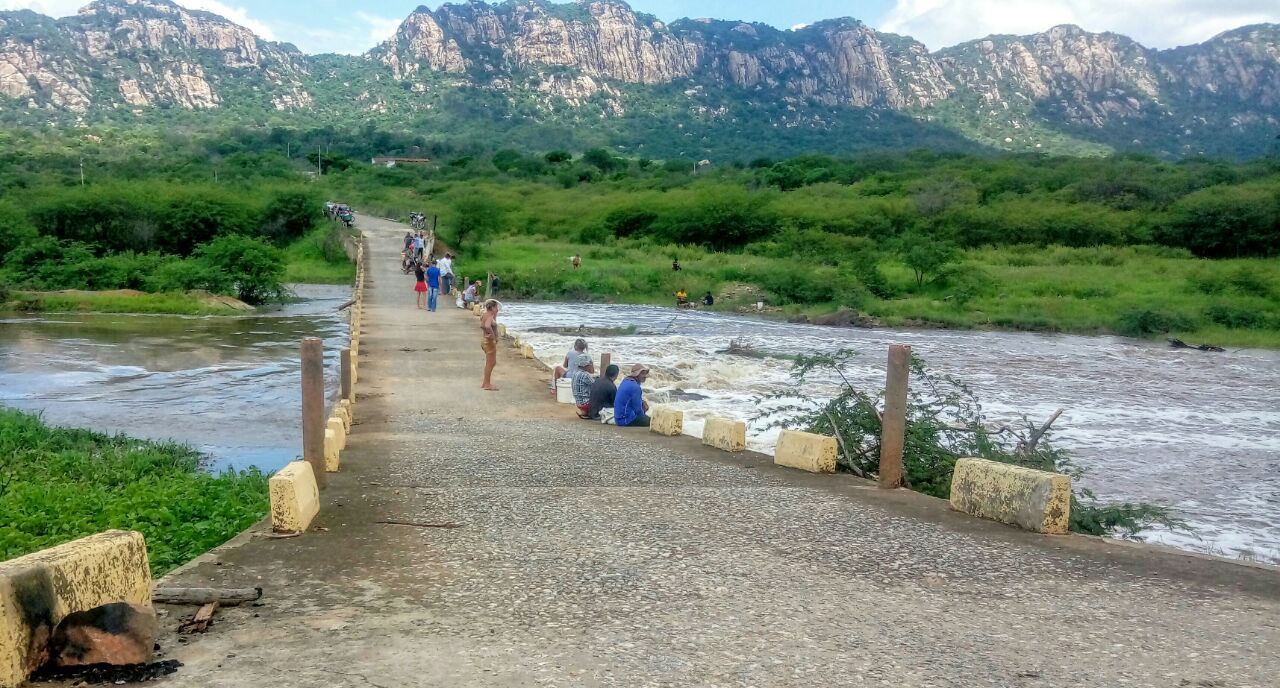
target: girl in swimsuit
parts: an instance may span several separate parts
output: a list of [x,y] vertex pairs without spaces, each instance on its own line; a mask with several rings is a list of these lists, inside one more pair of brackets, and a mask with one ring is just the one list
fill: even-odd
[[497,318],[501,305],[497,300],[491,299],[484,304],[484,314],[481,319],[482,339],[482,349],[486,357],[482,389],[490,391],[498,391],[497,387],[492,384],[491,379],[492,372],[496,364],[496,357],[498,334]]

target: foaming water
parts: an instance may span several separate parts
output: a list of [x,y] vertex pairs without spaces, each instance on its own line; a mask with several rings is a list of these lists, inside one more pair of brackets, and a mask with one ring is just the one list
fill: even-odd
[[[799,325],[735,316],[640,306],[517,303],[504,306],[503,321],[549,363],[559,363],[574,337],[531,332],[534,327],[638,327],[637,335],[589,338],[593,355],[608,351],[622,367],[641,361],[653,367],[647,393],[687,411],[686,433],[700,435],[704,415],[713,414],[748,420],[748,445],[770,454],[779,432],[753,421],[759,397],[792,389],[789,356],[850,348],[861,352],[851,367],[850,381],[866,390],[882,388],[888,344],[907,343],[934,370],[961,378],[977,392],[991,421],[1047,418],[1057,408],[1067,409],[1055,426],[1058,446],[1067,449],[1088,472],[1083,484],[1105,500],[1147,501],[1172,507],[1196,529],[1195,536],[1156,530],[1148,539],[1199,551],[1280,563],[1280,352],[1246,350],[1215,354],[1169,348],[1158,343],[1121,338],[998,332],[866,330]],[[835,376],[794,392],[789,402],[829,399],[838,390]],[[734,339],[770,357],[761,358],[723,354]]]
[[212,468],[257,466],[271,472],[301,453],[299,340],[315,336],[325,339],[327,388],[335,389],[339,348],[346,345],[345,314],[335,310],[351,296],[349,287],[297,285],[293,289],[302,300],[275,311],[243,316],[192,317],[136,315],[54,315],[0,320],[0,405],[40,412],[48,423],[159,440],[178,440],[209,454]]

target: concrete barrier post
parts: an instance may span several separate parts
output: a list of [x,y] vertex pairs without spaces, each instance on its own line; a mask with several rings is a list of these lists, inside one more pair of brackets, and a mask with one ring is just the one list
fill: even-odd
[[909,345],[895,344],[889,348],[886,387],[885,406],[882,422],[881,452],[879,462],[879,488],[895,489],[901,486],[903,473],[903,450],[904,446],[909,368],[911,349]]
[[318,487],[323,488],[326,482],[325,474],[324,435],[327,424],[325,413],[323,355],[323,341],[315,337],[302,340],[301,346],[303,459],[311,465],[315,476],[315,481]]
[[340,399],[347,400],[351,399],[352,377],[352,361],[350,348],[343,348],[341,351],[341,394]]

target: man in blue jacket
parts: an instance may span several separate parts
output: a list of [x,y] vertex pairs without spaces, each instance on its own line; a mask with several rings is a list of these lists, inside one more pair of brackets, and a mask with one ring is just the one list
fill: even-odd
[[629,427],[649,427],[651,418],[647,415],[648,405],[643,399],[641,386],[647,379],[650,369],[642,364],[635,364],[631,369],[630,373],[619,386],[615,399],[615,414],[614,421],[618,426]]

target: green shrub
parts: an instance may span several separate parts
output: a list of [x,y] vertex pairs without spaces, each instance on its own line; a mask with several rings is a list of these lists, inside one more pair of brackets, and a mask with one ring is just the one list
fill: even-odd
[[1198,325],[1195,319],[1180,313],[1143,308],[1131,308],[1124,311],[1118,316],[1114,329],[1119,333],[1126,336],[1141,337],[1186,330],[1194,330]]
[[1265,315],[1254,310],[1221,303],[1216,303],[1205,308],[1204,315],[1209,321],[1225,327],[1242,329],[1263,328],[1269,325],[1268,319]]
[[219,545],[261,519],[268,509],[267,477],[257,470],[212,474],[203,470],[201,455],[189,447],[45,426],[36,416],[0,408],[0,511],[6,518],[0,529],[0,561],[110,529],[139,530],[145,535],[152,572],[157,576]]
[[207,269],[226,275],[240,300],[255,305],[274,300],[282,300],[286,293],[282,281],[285,269],[283,255],[281,251],[263,240],[235,235],[220,237],[198,248],[196,256],[199,263]]

